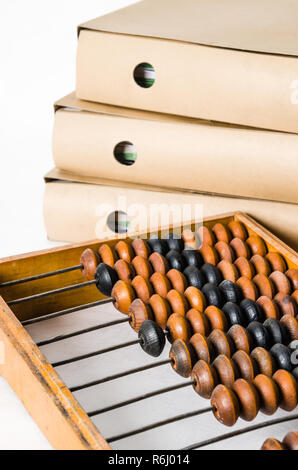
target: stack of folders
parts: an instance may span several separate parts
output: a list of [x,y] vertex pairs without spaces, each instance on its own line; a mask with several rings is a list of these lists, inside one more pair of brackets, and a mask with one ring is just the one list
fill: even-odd
[[186,205],[200,207],[202,217],[241,210],[253,216],[294,248],[298,248],[298,110],[298,3],[281,0],[247,0],[222,2],[218,0],[146,0],[81,25],[78,31],[77,80],[76,92],[56,102],[53,142],[55,168],[47,175],[44,208],[46,226],[49,238],[57,240],[78,241],[104,237],[110,231],[128,231],[142,230],[146,218],[140,216],[140,207],[148,214],[154,205]]

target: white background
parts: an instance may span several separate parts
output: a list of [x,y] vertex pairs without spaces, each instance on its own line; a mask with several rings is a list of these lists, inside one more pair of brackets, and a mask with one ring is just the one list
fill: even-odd
[[[20,253],[46,248],[54,244],[47,240],[43,224],[42,207],[44,186],[43,175],[53,167],[51,151],[51,143],[53,119],[53,102],[75,89],[76,29],[78,24],[135,2],[120,0],[25,0],[1,0],[0,5],[1,26],[0,31],[0,156],[1,160],[0,183],[0,258]],[[4,381],[0,378],[0,449],[47,449],[49,445],[23,407]]]

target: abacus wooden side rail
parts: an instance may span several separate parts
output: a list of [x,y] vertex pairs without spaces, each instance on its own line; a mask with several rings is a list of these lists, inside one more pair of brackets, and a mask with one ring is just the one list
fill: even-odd
[[[54,448],[59,449],[110,449],[109,444],[96,428],[87,414],[81,407],[22,325],[23,321],[67,309],[75,308],[85,304],[103,300],[104,296],[93,286],[47,297],[13,306],[11,310],[6,303],[12,300],[82,282],[81,271],[75,270],[44,279],[36,280],[1,289],[0,306],[0,338],[3,355],[0,367],[0,372],[10,385]],[[77,265],[83,250],[88,247],[97,250],[102,242],[97,240],[92,242],[73,245],[4,259],[0,261],[0,281],[3,282]],[[206,219],[203,224],[209,228],[218,222],[226,224],[235,219],[244,224],[249,235],[257,235],[263,238],[268,250],[279,252],[285,259],[289,268],[298,268],[298,257],[296,253],[251,218],[240,212]],[[119,239],[103,241],[111,246],[115,246]],[[188,225],[193,231],[195,222]]]

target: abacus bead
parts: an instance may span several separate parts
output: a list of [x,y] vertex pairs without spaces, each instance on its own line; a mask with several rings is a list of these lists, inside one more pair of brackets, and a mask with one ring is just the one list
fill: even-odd
[[290,372],[292,370],[293,366],[291,360],[291,356],[292,352],[290,348],[282,344],[278,343],[276,343],[270,350],[271,353],[275,360],[278,369],[283,369]]
[[270,345],[270,338],[269,334],[267,330],[260,322],[254,321],[247,326],[247,330],[250,334],[253,340],[255,347],[264,347],[265,349],[269,349]]
[[167,260],[170,268],[173,269],[177,269],[178,271],[182,271],[185,269],[186,265],[185,261],[181,254],[177,251],[175,250],[171,250],[167,253],[166,258]]
[[228,330],[227,335],[232,341],[234,345],[236,350],[242,350],[248,353],[252,350],[253,344],[251,336],[249,333],[243,326],[239,325],[234,325]]
[[281,318],[280,323],[284,325],[286,329],[291,341],[294,340],[298,340],[298,322],[296,319],[296,318],[289,314],[286,314]]
[[171,290],[172,286],[169,280],[165,275],[158,272],[156,272],[150,277],[150,281],[153,287],[154,291],[162,297],[166,298],[167,293]]
[[237,258],[244,258],[249,259],[251,254],[250,249],[246,242],[238,238],[233,238],[230,243],[230,245],[233,249],[235,253]]
[[166,327],[167,320],[171,313],[172,313],[171,308],[167,300],[157,294],[153,294],[150,299],[149,303],[153,311],[155,320],[164,330]]
[[213,345],[210,339],[199,333],[196,333],[190,338],[190,342],[194,349],[196,353],[198,359],[201,359],[208,363],[212,362],[215,356],[215,353]]
[[272,318],[267,318],[263,324],[267,330],[269,334],[271,342],[272,345],[276,343],[288,344],[290,340],[290,338],[286,328],[285,328],[284,324],[277,320]]
[[266,246],[264,242],[261,237],[254,235],[252,235],[247,238],[246,242],[249,246],[253,255],[258,254],[262,256],[265,256],[267,252],[267,250]]
[[131,304],[128,310],[128,314],[130,318],[130,325],[134,330],[138,332],[142,323],[146,320],[153,320],[154,318],[152,310],[150,306],[142,301],[141,299],[135,299]]
[[184,249],[181,254],[185,261],[188,266],[195,266],[199,268],[202,266],[203,262],[202,256],[201,255],[198,250],[188,249]]
[[135,292],[131,285],[119,279],[114,286],[112,290],[111,295],[113,298],[113,304],[117,310],[125,314],[128,314],[129,307],[135,298],[136,297]]
[[222,275],[219,269],[215,266],[209,263],[204,263],[201,268],[201,272],[204,276],[207,282],[218,286],[223,279]]
[[208,283],[203,286],[202,291],[204,294],[206,298],[207,302],[207,304],[216,306],[216,307],[220,308],[224,305],[224,300],[223,295],[220,289],[216,286],[210,283]]
[[298,450],[298,432],[296,431],[291,431],[287,433],[283,440],[283,444],[285,445],[287,449],[292,450]]
[[223,260],[218,263],[217,267],[220,271],[223,278],[230,281],[235,282],[239,277],[239,273],[235,264],[225,260]]
[[204,313],[207,317],[211,326],[211,329],[218,329],[223,331],[227,331],[228,327],[228,323],[226,317],[223,312],[222,310],[221,310],[217,307],[213,305],[210,305],[205,309]]
[[174,233],[170,232],[167,239],[166,240],[168,247],[169,250],[174,250],[180,252],[184,249],[184,242],[182,238],[180,238],[176,237]]
[[254,267],[257,274],[262,274],[266,276],[269,276],[271,272],[271,268],[269,263],[266,257],[261,256],[257,254],[256,254],[252,256],[250,260]]
[[253,281],[256,285],[261,296],[266,296],[272,299],[275,293],[275,287],[271,279],[262,274],[257,274],[253,279]]
[[115,263],[118,259],[118,257],[116,253],[114,248],[106,244],[104,244],[100,246],[98,251],[101,259],[103,263],[108,265],[111,267],[113,267]]
[[146,259],[148,258],[151,252],[150,248],[146,241],[140,238],[137,238],[132,241],[132,247],[134,251],[136,256],[141,256]]
[[190,230],[192,229],[185,229],[182,234],[182,237],[185,244],[186,249],[190,249],[193,250],[195,249],[197,244],[196,241],[196,237],[195,233]]
[[265,318],[273,318],[278,319],[280,318],[280,314],[278,305],[276,301],[265,296],[261,296],[257,299],[256,303],[260,308],[263,314],[264,319]]
[[182,273],[176,269],[170,269],[167,273],[167,277],[169,280],[173,289],[174,289],[183,294],[188,285],[187,280],[183,273]]
[[284,272],[287,270],[287,266],[285,261],[281,254],[276,252],[269,252],[265,256],[269,263],[271,267],[272,271],[277,271]]
[[248,236],[247,231],[245,227],[241,222],[234,220],[230,222],[229,221],[228,226],[234,238],[239,238],[244,241],[246,240]]
[[293,378],[294,376],[297,382],[298,380],[298,366],[294,368],[291,372],[293,376]]
[[148,280],[148,279],[144,278],[139,275],[135,276],[131,284],[134,289],[136,293],[136,296],[145,302],[148,303],[150,298],[153,294],[153,288],[151,284]]
[[232,387],[233,384],[238,377],[239,373],[237,369],[237,367],[233,360],[222,354],[215,358],[213,365],[216,370],[219,380],[220,383],[227,386],[228,387]]
[[197,359],[195,352],[191,344],[178,339],[174,341],[171,347],[170,351],[169,356],[172,361],[172,366],[175,371],[181,376],[186,378],[190,376],[193,367]]
[[166,240],[156,237],[151,237],[147,242],[152,252],[157,252],[165,256],[169,250],[168,251],[168,246]]
[[232,302],[226,302],[222,309],[227,319],[229,327],[235,324],[239,324],[244,326],[246,324],[246,320],[244,315],[242,311],[238,305]]
[[212,393],[211,398],[211,405],[213,408],[213,413],[216,419],[223,424],[227,426],[232,426],[236,423],[240,413],[239,401],[234,391],[223,385],[219,383],[215,388]]
[[291,296],[295,301],[297,306],[298,304],[298,289],[297,289],[293,292],[292,292]]
[[189,306],[186,297],[181,293],[176,290],[173,289],[168,292],[167,297],[166,297],[171,307],[172,311],[173,312],[178,313],[184,316],[189,309]]
[[202,292],[195,287],[194,286],[190,286],[185,290],[184,294],[191,308],[193,308],[201,312],[205,310],[207,304],[205,296]]
[[203,243],[199,249],[200,254],[201,254],[204,261],[204,263],[209,263],[215,266],[216,266],[219,260],[218,258],[218,254],[214,247],[209,245],[205,243]]
[[240,350],[238,350],[233,354],[232,358],[233,360],[236,364],[240,373],[240,377],[246,380],[251,381],[252,381],[255,376],[257,375],[258,371],[257,362],[244,351]]
[[154,357],[158,357],[162,352],[164,348],[165,344],[165,336],[163,331],[161,327],[156,323],[150,320],[145,320],[141,326],[139,330],[138,336],[140,340],[140,344],[143,350],[148,354]]
[[267,451],[283,450],[287,450],[285,445],[280,442],[279,440],[273,438],[269,438],[265,440],[260,450]]
[[100,259],[99,255],[89,248],[88,248],[83,251],[83,252],[80,258],[80,262],[83,266],[81,272],[84,278],[88,280],[93,280],[95,277],[96,269],[100,262]]
[[144,258],[141,256],[137,256],[132,260],[132,264],[137,274],[143,277],[144,278],[149,279],[153,273],[152,267],[148,260]]
[[214,233],[216,238],[218,241],[222,241],[226,243],[228,243],[231,241],[232,237],[232,235],[228,227],[224,225],[221,223],[216,223],[212,228],[213,233]]
[[226,243],[227,242],[220,241],[215,244],[215,249],[217,250],[220,260],[225,260],[232,263],[235,259],[235,255],[234,251],[231,246]]
[[208,228],[204,226],[200,226],[197,232],[199,236],[201,243],[207,244],[211,246],[213,246],[215,243],[215,237],[212,231]]
[[273,374],[273,379],[279,387],[280,398],[279,407],[286,411],[291,411],[295,409],[297,405],[298,401],[298,395],[297,384],[296,380],[291,373],[285,370],[279,369]]
[[210,330],[210,325],[209,321],[207,317],[204,313],[192,308],[186,313],[186,317],[189,321],[190,322],[193,333],[199,333],[206,336],[209,334]]
[[268,351],[261,347],[258,347],[252,350],[250,357],[256,362],[260,374],[266,375],[267,376],[272,377],[272,376],[276,369],[276,363],[274,358],[269,351]]
[[291,285],[289,280],[285,274],[281,272],[277,271],[275,271],[270,274],[269,279],[271,280],[275,287],[276,291],[281,292],[282,292],[286,295],[289,295],[291,292]]
[[268,415],[272,415],[277,411],[279,402],[279,396],[280,398],[279,391],[277,385],[273,379],[263,374],[259,374],[254,378],[253,382],[259,394],[260,400],[260,409],[264,414]]
[[244,257],[240,257],[235,260],[234,264],[237,268],[239,272],[241,277],[245,277],[252,280],[256,273],[253,265],[249,260]]
[[250,382],[242,378],[240,378],[232,385],[232,389],[235,393],[239,401],[240,409],[240,416],[243,420],[247,421],[251,421],[255,419],[258,413],[260,406],[258,393],[254,385]]
[[226,335],[223,331],[218,329],[214,329],[210,334],[208,338],[209,342],[210,343],[211,343],[216,356],[222,354],[230,358],[234,352],[234,345],[230,337]]
[[187,280],[187,282],[189,286],[193,286],[199,289],[203,289],[202,288],[206,282],[206,280],[204,276],[199,269],[195,266],[188,266],[184,269],[183,273]]
[[134,269],[133,266],[122,259],[120,259],[115,263],[114,268],[118,275],[119,279],[120,279],[128,283],[131,283],[132,279],[134,278],[136,274]]
[[246,318],[246,321],[248,324],[253,321],[262,321],[263,317],[260,309],[257,303],[250,299],[245,299],[241,301],[240,306]]
[[113,287],[118,280],[118,276],[116,272],[113,268],[106,264],[102,263],[100,263],[97,267],[95,274],[96,286],[100,292],[106,296],[111,296],[111,294]]
[[115,246],[115,249],[119,257],[128,263],[132,263],[131,262],[134,256],[134,252],[131,245],[123,240],[119,240]]
[[259,295],[257,287],[255,283],[250,279],[242,276],[238,279],[237,279],[236,283],[240,288],[242,292],[244,298],[256,301]]
[[298,269],[293,268],[289,268],[285,273],[289,280],[290,280],[292,287],[293,291],[294,290],[298,289]]
[[289,314],[296,316],[298,315],[298,310],[296,300],[291,296],[283,294],[285,293],[280,292],[275,295],[274,299],[277,303],[282,314],[282,315]]
[[151,264],[153,268],[154,272],[160,273],[164,275],[168,272],[169,268],[169,265],[167,259],[162,254],[155,252],[149,256],[149,261]]
[[215,370],[214,366],[209,364],[202,360],[197,361],[192,370],[191,378],[194,382],[193,387],[197,394],[202,397],[208,399],[210,398],[213,391],[216,386],[219,382],[216,370]]
[[241,299],[243,298],[241,289],[237,285],[232,282],[227,280],[224,280],[220,283],[219,288],[222,292],[226,302],[240,303]]
[[180,339],[184,341],[188,341],[191,336],[191,326],[189,321],[183,316],[176,313],[172,313],[167,321],[167,335],[169,342],[173,343],[172,342],[177,339]]

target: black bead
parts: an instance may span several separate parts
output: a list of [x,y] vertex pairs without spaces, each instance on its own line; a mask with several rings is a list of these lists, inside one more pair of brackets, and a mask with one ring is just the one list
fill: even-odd
[[242,310],[244,312],[247,324],[248,324],[253,321],[261,321],[263,320],[263,316],[261,311],[257,303],[250,299],[243,299],[240,303],[240,307]]
[[211,283],[218,286],[223,279],[222,275],[219,269],[211,264],[209,263],[205,263],[201,268],[201,272],[203,273],[206,278],[208,283]]
[[252,321],[247,327],[247,332],[248,330],[253,340],[254,346],[255,347],[262,347],[267,350],[269,350],[270,346],[270,337],[268,332],[266,328],[260,323],[256,321]]
[[184,249],[181,254],[185,261],[188,266],[195,266],[199,268],[201,267],[203,263],[203,259],[199,251],[198,250],[188,249]]
[[165,344],[165,335],[161,327],[156,323],[150,320],[145,320],[142,324],[139,330],[138,336],[140,340],[140,344],[143,350],[148,354],[154,357],[158,357],[163,351]]
[[95,274],[96,287],[97,287],[100,292],[106,296],[111,296],[111,293],[114,285],[119,279],[117,273],[113,268],[108,265],[104,263],[100,263],[97,268]]
[[175,250],[171,250],[166,254],[166,258],[169,264],[170,268],[175,269],[179,270],[177,271],[182,271],[185,269],[186,265],[185,261],[181,254],[177,251]]
[[226,301],[227,302],[232,302],[238,304],[243,298],[241,289],[235,284],[231,281],[227,280],[223,280],[219,285],[220,290],[221,290]]
[[228,321],[230,327],[231,325],[238,324],[244,326],[246,325],[246,320],[244,315],[242,311],[238,305],[232,302],[226,302],[222,309]]
[[147,240],[152,252],[156,252],[161,254],[164,256],[166,255],[169,250],[166,240],[154,236]]
[[269,334],[271,340],[271,344],[274,345],[275,343],[288,344],[290,340],[290,338],[287,330],[284,324],[274,318],[267,318],[263,324],[266,328]]
[[294,366],[291,361],[291,356],[292,352],[290,348],[282,344],[278,343],[277,342],[270,350],[270,351],[276,362],[278,370],[279,369],[283,369],[289,371],[290,373]]
[[209,283],[208,283],[203,286],[202,291],[204,294],[207,300],[208,305],[213,305],[219,308],[221,308],[224,303],[224,299],[221,291],[216,285]]
[[195,266],[187,266],[183,273],[187,279],[188,283],[189,286],[193,286],[201,290],[206,282],[206,280],[204,276],[199,269]]
[[175,250],[181,253],[184,248],[184,242],[182,238],[174,238],[174,235],[171,231],[168,235],[168,237],[166,240],[169,250]]
[[292,374],[296,379],[298,382],[298,366],[296,366],[291,372]]

